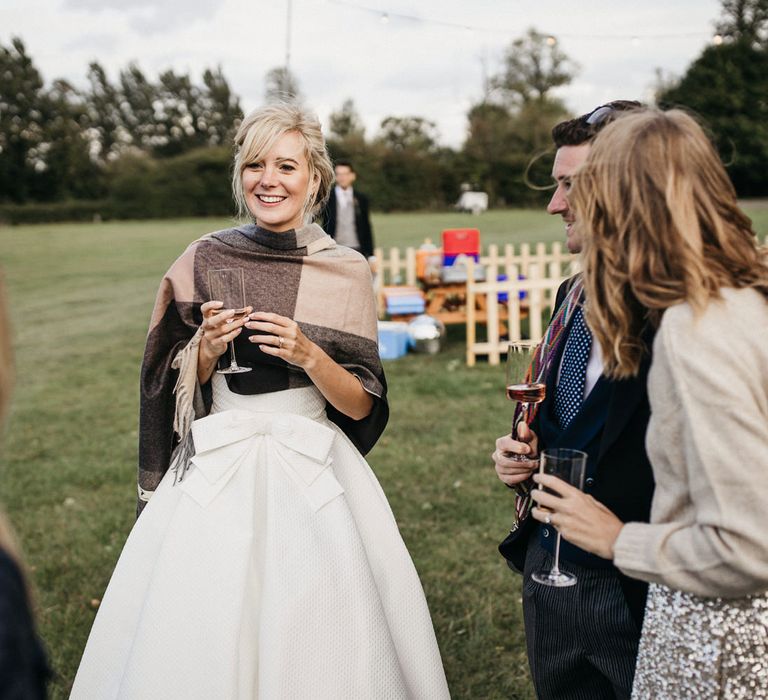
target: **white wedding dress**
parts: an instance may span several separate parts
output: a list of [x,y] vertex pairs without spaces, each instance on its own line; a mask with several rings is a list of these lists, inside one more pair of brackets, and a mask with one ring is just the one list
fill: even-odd
[[370,467],[338,427],[325,417],[325,400],[313,386],[248,397],[231,393],[221,375],[214,375],[212,414],[192,424],[196,455],[182,482],[173,485],[173,474],[168,472],[131,532],[108,587],[91,632],[72,691],[74,700],[130,699],[135,700],[307,700],[440,699],[450,697],[422,587],[386,499]]

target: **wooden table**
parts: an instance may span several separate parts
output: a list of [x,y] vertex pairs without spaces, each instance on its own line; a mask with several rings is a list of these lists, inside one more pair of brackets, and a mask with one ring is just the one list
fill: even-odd
[[[442,321],[445,325],[456,324],[463,324],[467,322],[466,299],[467,291],[465,282],[426,285],[424,289],[426,300],[424,313]],[[487,295],[477,295],[475,305],[475,321],[480,322],[487,322]],[[503,336],[507,331],[506,325],[502,322],[508,318],[507,306],[502,304],[498,311],[498,316],[500,323],[500,332]],[[410,320],[415,314],[391,315],[392,320]]]

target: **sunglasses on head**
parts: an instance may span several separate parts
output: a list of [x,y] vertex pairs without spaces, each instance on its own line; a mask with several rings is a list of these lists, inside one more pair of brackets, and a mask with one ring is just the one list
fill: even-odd
[[624,100],[620,100],[597,107],[584,118],[587,126],[595,126],[601,124],[615,112],[628,111],[642,107],[640,102]]

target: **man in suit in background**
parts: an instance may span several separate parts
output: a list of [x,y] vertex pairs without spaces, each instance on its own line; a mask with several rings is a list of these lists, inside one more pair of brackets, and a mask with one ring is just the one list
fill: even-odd
[[324,230],[340,244],[352,248],[368,258],[373,255],[374,248],[372,230],[370,219],[368,197],[352,187],[357,177],[351,161],[345,160],[337,160],[335,166],[336,185],[331,192],[322,216]]
[[[523,605],[528,657],[535,689],[540,700],[597,700],[630,697],[647,585],[624,576],[609,562],[561,541],[560,566],[577,577],[575,586],[561,588],[546,586],[531,580],[531,572],[551,569],[556,532],[552,526],[537,523],[520,505],[541,449],[566,447],[588,452],[585,492],[607,506],[624,521],[648,521],[654,484],[644,445],[649,409],[645,383],[651,355],[647,355],[637,378],[613,382],[602,375],[601,351],[583,319],[581,283],[578,275],[564,282],[558,291],[553,319],[563,330],[549,352],[546,397],[530,426],[520,423],[515,440],[509,435],[498,439],[493,457],[498,478],[516,491],[516,510],[523,514],[499,548],[511,569],[523,574]],[[556,189],[546,211],[564,218],[568,251],[578,254],[582,244],[567,197],[572,178],[587,158],[591,141],[602,128],[625,110],[642,108],[638,102],[617,101],[555,126],[552,133],[557,150],[553,170]],[[530,457],[527,461],[514,461],[513,453]]]

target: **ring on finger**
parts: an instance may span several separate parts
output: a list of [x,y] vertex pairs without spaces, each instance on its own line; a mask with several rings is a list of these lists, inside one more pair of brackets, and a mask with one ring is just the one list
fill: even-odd
[[278,336],[278,345],[281,350],[283,346],[283,340],[282,336]]
[[544,520],[545,522],[545,524],[550,525],[552,524],[552,520],[550,515],[546,515]]

